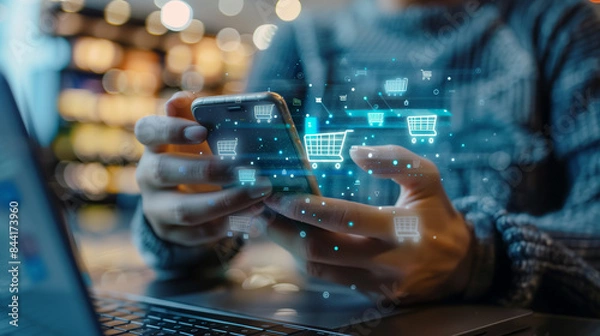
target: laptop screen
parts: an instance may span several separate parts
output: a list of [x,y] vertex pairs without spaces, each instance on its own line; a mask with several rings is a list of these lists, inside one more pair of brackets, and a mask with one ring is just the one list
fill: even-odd
[[64,222],[60,220],[59,214],[47,189],[35,157],[35,149],[27,135],[15,102],[6,80],[0,74],[0,219],[4,228],[0,234],[0,264],[2,268],[0,279],[0,303],[1,321],[0,334],[11,333],[21,335],[38,334],[41,329],[44,335],[93,335],[95,320],[82,280],[75,262]]

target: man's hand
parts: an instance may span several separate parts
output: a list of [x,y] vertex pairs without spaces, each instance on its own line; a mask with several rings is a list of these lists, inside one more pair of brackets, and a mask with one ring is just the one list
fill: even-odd
[[308,195],[288,195],[276,194],[266,200],[266,205],[279,214],[269,225],[268,232],[273,240],[288,250],[305,265],[307,272],[314,276],[348,286],[353,286],[366,293],[375,293],[383,286],[393,289],[394,295],[405,303],[422,302],[445,298],[462,293],[468,281],[470,265],[470,250],[472,234],[461,215],[454,209],[441,185],[439,171],[432,162],[398,146],[366,147],[353,146],[350,152],[352,158],[364,171],[371,171],[373,176],[392,179],[401,186],[401,194],[395,206],[376,207],[342,200]]
[[166,109],[168,116],[151,116],[143,118],[136,124],[135,131],[138,140],[147,147],[137,167],[136,175],[141,191],[144,213],[156,234],[162,239],[185,246],[193,246],[206,245],[217,241],[226,236],[229,228],[228,216],[232,214],[247,216],[256,216],[264,210],[261,201],[271,193],[271,186],[268,180],[259,179],[253,186],[235,186],[224,189],[220,187],[236,183],[235,168],[227,165],[212,156],[177,152],[165,152],[170,145],[190,145],[202,143],[206,140],[207,130],[195,122],[174,116],[191,116],[190,108],[194,97],[188,92],[181,92],[176,94],[167,102]]

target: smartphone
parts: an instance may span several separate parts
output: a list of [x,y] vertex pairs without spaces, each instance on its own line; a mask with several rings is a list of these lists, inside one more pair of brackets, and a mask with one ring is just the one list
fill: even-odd
[[196,121],[208,129],[208,144],[213,155],[238,167],[237,178],[240,184],[253,184],[259,176],[268,177],[273,185],[273,190],[279,192],[300,192],[320,195],[318,184],[312,171],[301,141],[284,99],[279,94],[272,92],[205,97],[195,99],[192,104],[192,113]]

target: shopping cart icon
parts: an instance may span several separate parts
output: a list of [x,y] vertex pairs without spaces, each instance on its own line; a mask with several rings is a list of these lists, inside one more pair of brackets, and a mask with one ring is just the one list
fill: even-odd
[[422,80],[426,80],[430,81],[432,77],[432,71],[430,70],[422,70],[421,68],[422,76]]
[[260,123],[261,121],[265,121],[269,124],[273,118],[273,112],[274,104],[268,104],[266,105],[258,105],[254,106],[254,116],[256,119],[257,123]]
[[236,153],[236,149],[238,140],[237,138],[235,139],[229,140],[225,140],[217,141],[217,147],[218,155],[223,159],[226,157],[231,157],[231,159],[235,159]]
[[397,237],[399,242],[402,242],[406,239],[412,239],[415,243],[420,240],[421,236],[418,230],[419,218],[415,216],[402,216],[400,217],[395,217],[394,219],[395,233]]
[[256,183],[256,170],[254,169],[239,169],[238,172],[238,178],[239,182],[243,185],[247,183],[254,184],[255,181]]
[[229,216],[229,225],[230,231],[235,232],[239,232],[243,233],[243,238],[248,240],[250,234],[253,229],[252,224],[252,217],[240,216]]
[[429,137],[428,142],[433,144],[434,140],[434,137],[438,135],[435,129],[437,120],[437,115],[424,115],[420,116],[407,116],[407,122],[410,136],[412,137],[411,141],[413,144],[417,143],[417,137],[423,138],[422,141],[424,141],[426,137]]
[[390,80],[386,80],[384,87],[385,91],[388,96],[401,96],[407,91],[408,83],[408,78],[395,78],[397,79]]
[[309,162],[312,162],[312,168],[316,169],[318,167],[317,162],[335,162],[335,168],[340,170],[341,166],[340,162],[344,161],[343,155],[341,155],[344,145],[346,139],[347,133],[353,132],[353,130],[347,130],[342,132],[323,133],[315,134],[304,134],[304,141]]
[[375,126],[375,125],[379,126],[383,126],[384,120],[384,113],[382,112],[371,112],[367,114],[368,120],[369,125],[371,126]]

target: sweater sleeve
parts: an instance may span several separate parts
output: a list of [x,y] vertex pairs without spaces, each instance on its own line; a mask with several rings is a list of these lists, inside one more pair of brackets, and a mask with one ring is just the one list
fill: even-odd
[[186,276],[200,273],[205,274],[218,273],[237,253],[243,244],[243,240],[239,238],[225,238],[214,244],[207,246],[187,247],[168,242],[159,238],[152,229],[146,218],[143,214],[142,207],[140,202],[133,217],[131,224],[132,235],[134,244],[138,249],[147,265],[153,268],[157,273],[160,278],[168,278]]
[[566,1],[560,4],[561,10],[545,10],[548,14],[542,14],[536,35],[539,42],[539,54],[543,74],[547,83],[549,104],[549,122],[543,131],[549,140],[556,159],[566,167],[564,179],[568,182],[567,194],[560,209],[541,216],[510,213],[488,198],[471,197],[455,200],[454,205],[473,227],[477,242],[471,280],[466,295],[470,300],[487,294],[505,305],[528,307],[545,311],[600,317],[600,309],[600,231],[600,137],[600,19],[589,5],[579,1]]

